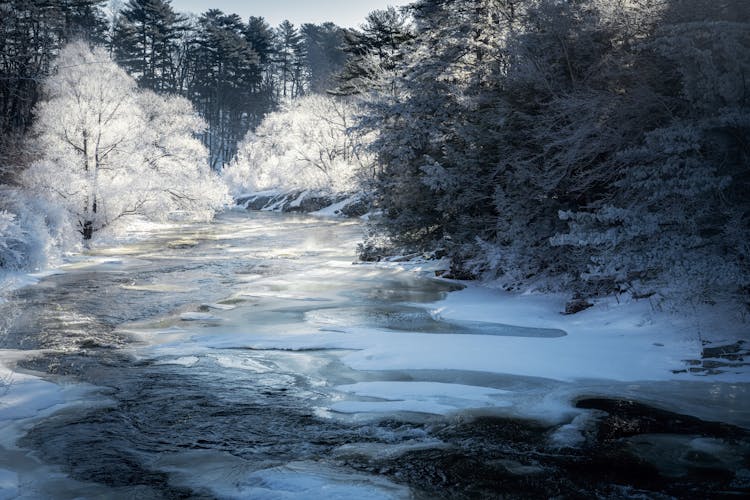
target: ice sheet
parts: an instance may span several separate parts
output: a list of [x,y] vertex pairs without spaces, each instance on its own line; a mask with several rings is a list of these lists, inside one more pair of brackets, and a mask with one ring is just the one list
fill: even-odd
[[333,403],[330,409],[344,413],[373,412],[389,412],[404,411],[445,415],[460,410],[470,408],[495,407],[510,406],[510,402],[501,398],[510,393],[507,391],[484,387],[431,382],[378,381],[380,382],[363,382],[335,387],[337,390],[368,398],[376,398],[381,401],[344,401]]

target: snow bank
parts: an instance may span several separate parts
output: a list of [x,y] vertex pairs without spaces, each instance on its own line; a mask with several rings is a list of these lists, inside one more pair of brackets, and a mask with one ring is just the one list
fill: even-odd
[[[497,324],[499,330],[506,330],[514,325],[520,326],[518,335],[490,335],[471,332],[465,333],[393,332],[386,329],[350,325],[345,315],[338,325],[328,316],[320,327],[324,329],[303,334],[231,335],[221,341],[223,348],[233,344],[238,347],[247,346],[259,349],[289,349],[334,348],[356,350],[342,357],[345,363],[356,370],[467,370],[545,378],[568,382],[589,379],[624,381],[661,381],[678,379],[685,376],[674,372],[685,368],[685,360],[698,359],[702,353],[698,335],[687,334],[666,314],[654,314],[647,303],[604,304],[572,316],[565,316],[559,313],[564,307],[564,296],[515,295],[472,285],[464,290],[452,293],[443,301],[431,305],[431,311],[436,320],[456,321],[456,330],[465,322],[471,325],[481,321],[486,325]],[[564,331],[568,335],[555,337],[547,335],[530,336],[529,328]],[[747,373],[726,373],[721,379],[747,379]],[[221,336],[212,336],[212,342],[220,341]]]
[[[243,326],[242,306],[233,311],[215,311],[226,320],[222,326],[209,331],[193,328],[185,331],[194,348],[250,348],[254,350],[332,350],[349,371],[369,375],[350,384],[334,385],[328,409],[340,415],[410,412],[444,415],[482,409],[506,415],[552,423],[571,423],[552,438],[554,442],[578,443],[587,420],[575,421],[584,411],[575,408],[573,402],[581,396],[632,397],[702,417],[742,423],[750,421],[750,409],[740,401],[729,406],[729,399],[740,397],[750,381],[749,368],[740,363],[724,367],[719,374],[693,373],[689,368],[701,359],[705,336],[697,330],[693,319],[654,310],[648,301],[619,303],[615,300],[603,300],[594,307],[573,315],[562,315],[567,297],[560,295],[526,295],[503,292],[476,285],[469,286],[425,307],[433,323],[420,321],[415,330],[395,328],[378,316],[370,318],[355,307],[332,308],[325,305],[325,291],[320,295],[321,309],[313,307],[300,322],[272,328]],[[724,410],[711,411],[705,400],[711,387],[721,387],[724,403],[714,403]],[[398,307],[414,310],[426,304],[401,303]],[[284,299],[284,293],[269,289],[269,298]],[[310,299],[308,291],[298,290],[300,299]]]

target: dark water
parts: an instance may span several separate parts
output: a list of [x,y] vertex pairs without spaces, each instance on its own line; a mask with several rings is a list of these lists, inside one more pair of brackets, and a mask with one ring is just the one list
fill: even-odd
[[[702,420],[668,410],[712,400],[718,405],[747,396],[746,385],[660,384],[636,389],[602,383],[583,388],[548,381],[470,372],[432,371],[357,372],[345,366],[336,350],[287,351],[226,348],[221,340],[243,329],[285,332],[309,328],[309,322],[334,330],[337,324],[381,328],[389,335],[414,332],[557,337],[565,332],[466,322],[450,324],[435,319],[418,306],[438,299],[456,286],[398,269],[350,265],[360,230],[357,224],[281,215],[232,213],[211,224],[176,227],[117,248],[100,248],[65,270],[13,296],[14,315],[1,346],[6,349],[45,349],[18,364],[62,384],[86,383],[96,387],[90,403],[61,410],[27,428],[19,443],[22,453],[45,467],[17,466],[29,482],[19,492],[27,498],[699,498],[736,498],[750,494],[750,437],[742,427]],[[511,389],[536,398],[556,392],[574,395],[569,418],[559,421],[496,414],[490,411],[459,412],[447,417],[413,413],[338,415],[329,411],[336,385],[373,380],[443,382]],[[0,468],[11,468],[15,451],[0,448]],[[576,443],[558,439],[568,428],[582,436]]]

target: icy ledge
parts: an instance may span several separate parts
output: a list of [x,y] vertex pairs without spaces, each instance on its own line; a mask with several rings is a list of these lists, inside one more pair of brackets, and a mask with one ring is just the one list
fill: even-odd
[[[689,360],[700,359],[703,350],[699,331],[690,331],[686,318],[653,311],[650,304],[645,301],[624,304],[604,303],[575,315],[563,316],[564,296],[510,294],[470,284],[465,290],[450,293],[445,300],[430,305],[434,318],[447,321],[496,323],[533,328],[564,330],[568,335],[554,338],[495,336],[468,333],[429,335],[409,332],[389,333],[377,328],[328,325],[325,329],[305,334],[252,334],[210,339],[222,346],[250,347],[258,349],[355,349],[341,359],[350,367],[359,370],[466,370],[544,378],[568,382],[594,379],[626,382],[698,379],[693,374],[683,373]],[[747,366],[738,366],[711,377],[713,381],[734,382],[750,382]]]

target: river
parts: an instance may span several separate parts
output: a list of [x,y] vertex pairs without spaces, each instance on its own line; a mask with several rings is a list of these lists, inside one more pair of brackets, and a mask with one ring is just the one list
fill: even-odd
[[[2,444],[0,455],[0,498],[518,498],[732,497],[750,492],[749,441],[744,422],[709,422],[648,405],[656,391],[671,391],[675,386],[656,384],[639,392],[651,398],[588,397],[576,400],[586,419],[578,428],[587,438],[580,446],[562,446],[554,441],[573,423],[474,410],[427,413],[396,407],[391,412],[335,411],[336,404],[379,400],[343,394],[337,387],[375,381],[465,384],[498,392],[510,388],[537,394],[563,386],[547,381],[466,371],[357,371],[341,360],[346,351],[336,348],[283,349],[252,348],[245,335],[303,335],[307,332],[339,333],[337,322],[356,323],[358,328],[385,329],[383,343],[401,332],[445,333],[446,328],[421,310],[461,286],[410,269],[355,263],[355,248],[363,233],[359,222],[267,213],[226,212],[211,223],[179,224],[139,232],[131,242],[96,248],[72,259],[57,272],[15,293],[3,310],[14,310],[0,347],[18,355],[17,370],[74,391],[67,403],[14,426],[19,441]],[[704,391],[720,391],[725,401],[747,397],[747,386],[717,385]]]

